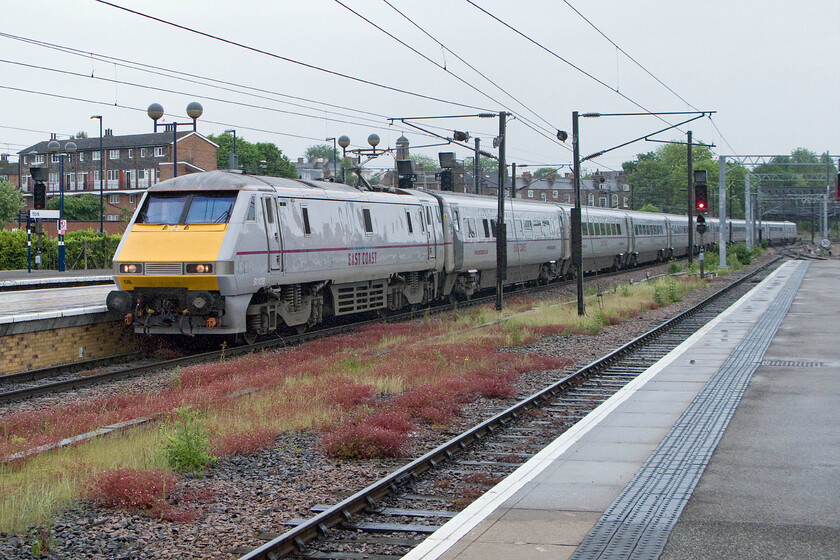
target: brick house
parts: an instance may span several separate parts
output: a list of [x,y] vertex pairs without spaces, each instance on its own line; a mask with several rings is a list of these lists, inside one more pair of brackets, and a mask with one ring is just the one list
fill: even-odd
[[19,186],[20,173],[19,167],[17,162],[9,162],[8,159],[9,154],[0,154],[0,180],[4,180],[9,182],[13,185]]
[[[59,140],[62,152],[69,141],[77,145],[77,152],[64,158],[64,196],[75,196],[83,194],[98,194],[100,190],[100,168],[103,172],[101,185],[104,195],[104,221],[119,223],[121,216],[134,211],[145,189],[159,182],[173,177],[173,133],[171,129],[162,132],[116,136],[107,128],[102,140],[102,154],[100,150],[100,137]],[[49,170],[47,189],[48,199],[59,194],[60,157],[49,153],[46,140],[18,152],[21,168],[20,187],[24,196],[25,210],[33,209],[32,182],[29,167],[47,166]],[[216,160],[217,145],[195,131],[178,131],[177,136],[178,175],[217,169]]]

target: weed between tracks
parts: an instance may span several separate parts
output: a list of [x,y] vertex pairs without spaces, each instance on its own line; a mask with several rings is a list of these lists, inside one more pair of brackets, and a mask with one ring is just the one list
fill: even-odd
[[511,297],[502,315],[490,307],[472,308],[437,318],[424,317],[412,323],[369,326],[347,335],[314,341],[284,352],[254,354],[240,359],[192,366],[172,373],[164,389],[153,393],[125,391],[107,397],[82,400],[31,412],[9,414],[0,419],[0,458],[118,422],[141,417],[155,417],[159,422],[0,466],[0,532],[18,532],[31,525],[47,523],[55,514],[79,498],[89,498],[101,505],[139,510],[168,519],[189,519],[189,510],[171,508],[172,494],[183,491],[173,473],[194,471],[199,473],[217,457],[234,453],[245,454],[271,447],[280,433],[297,430],[318,430],[323,452],[338,458],[399,457],[411,452],[412,438],[420,426],[444,428],[457,418],[464,405],[478,398],[513,398],[515,382],[523,372],[567,368],[575,358],[551,358],[535,354],[506,352],[499,349],[529,344],[548,334],[597,334],[606,326],[628,320],[647,309],[681,299],[687,292],[704,285],[699,279],[668,279],[618,288],[589,304],[589,315],[579,319],[574,306]]

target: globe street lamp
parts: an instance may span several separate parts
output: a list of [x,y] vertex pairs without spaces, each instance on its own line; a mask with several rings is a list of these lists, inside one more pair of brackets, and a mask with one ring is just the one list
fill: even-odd
[[59,153],[61,147],[58,141],[53,140],[48,143],[48,152],[59,157],[60,163],[60,175],[59,180],[60,202],[58,232],[58,269],[61,273],[65,271],[65,255],[64,234],[65,230],[64,225],[64,157],[72,157],[72,154],[76,152],[77,147],[74,142],[67,142],[64,147],[64,153]]
[[[347,135],[343,135],[338,138],[338,145],[341,146],[343,151],[342,154],[343,165],[346,158],[346,152],[347,148],[350,144],[350,139]],[[345,181],[345,170],[344,166],[342,168],[342,183],[346,182]]]
[[100,225],[99,232],[104,234],[104,224],[103,220],[104,214],[104,160],[103,137],[103,128],[102,115],[93,115],[90,119],[98,119],[100,130],[99,136],[100,152],[100,175],[99,179],[100,187]]
[[[201,104],[197,102],[192,102],[187,105],[186,111],[189,117],[193,119],[193,123],[185,123],[171,122],[165,126],[171,126],[173,131],[173,177],[177,177],[177,126],[187,126],[192,125],[195,132],[197,129],[197,119],[203,114],[203,108]],[[152,103],[147,109],[147,114],[154,122],[154,132],[157,132],[158,121],[164,114],[164,109],[160,103]]]

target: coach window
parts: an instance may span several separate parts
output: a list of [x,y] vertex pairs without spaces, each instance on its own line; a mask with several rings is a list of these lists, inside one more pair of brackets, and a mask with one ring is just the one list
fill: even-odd
[[452,209],[453,221],[453,226],[455,230],[456,231],[460,231],[460,220],[459,211],[455,208]]
[[486,219],[483,219],[483,225],[485,237],[487,238],[491,237],[490,229],[488,219],[484,218]]
[[535,235],[533,235],[532,224],[531,220],[525,220],[524,223],[525,236],[529,238],[531,238]]
[[468,218],[466,221],[467,226],[468,230],[468,237],[471,238],[476,238],[477,235],[476,232],[475,220],[472,218]]
[[495,219],[490,219],[491,234],[493,238],[497,237],[497,223]]
[[407,221],[408,231],[410,234],[413,233],[413,229],[412,224],[410,213],[409,211],[406,211],[406,217]]
[[368,234],[373,233],[373,228],[371,214],[369,209],[365,208],[363,211],[363,215],[365,231]]
[[427,224],[430,225],[432,224],[432,220],[431,211],[429,207],[427,205],[426,210],[426,212]]
[[418,222],[421,228],[421,233],[426,233],[426,227],[423,216],[423,211],[421,207],[419,210],[418,208]]
[[311,230],[309,218],[308,208],[304,206],[302,209],[303,225],[305,237],[311,235]]

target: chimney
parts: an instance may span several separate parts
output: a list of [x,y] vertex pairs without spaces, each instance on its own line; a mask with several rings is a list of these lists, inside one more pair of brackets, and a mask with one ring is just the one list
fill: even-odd
[[104,132],[104,136],[108,137],[112,137],[113,135],[113,130],[109,128],[106,128]]
[[8,155],[10,154],[2,153],[4,154],[0,154],[0,162],[4,163],[8,163]]
[[524,184],[524,186],[529,186],[531,182],[532,178],[532,174],[530,171],[527,171],[523,172],[521,177]]
[[50,136],[50,140],[57,140],[57,133],[51,133]]
[[297,159],[297,163],[299,164],[303,164],[304,162],[304,158],[302,157],[298,157]]

